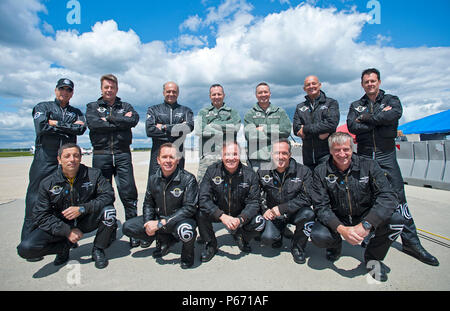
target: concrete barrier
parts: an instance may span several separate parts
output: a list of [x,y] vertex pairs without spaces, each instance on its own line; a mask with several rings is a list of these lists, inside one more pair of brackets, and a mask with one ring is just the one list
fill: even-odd
[[445,165],[444,141],[428,141],[428,149],[429,161],[428,168],[425,179],[428,181],[442,181]]
[[414,162],[414,155],[413,144],[410,142],[397,142],[397,145],[399,145],[399,149],[396,149],[397,156],[397,160],[402,173],[403,179],[411,177],[411,173],[413,168]]
[[443,182],[447,184],[450,184],[450,141],[444,141],[445,162],[445,164],[443,178]]
[[405,142],[397,142],[400,148],[397,152],[397,158],[405,183],[412,185],[446,190],[450,190],[450,141],[439,140],[439,141]]

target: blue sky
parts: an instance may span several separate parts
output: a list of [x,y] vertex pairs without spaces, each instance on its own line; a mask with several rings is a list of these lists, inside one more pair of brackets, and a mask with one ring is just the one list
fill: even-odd
[[[95,0],[79,0],[81,7],[81,25],[69,25],[66,20],[66,16],[71,10],[66,8],[68,1],[56,0],[48,0],[43,2],[46,6],[48,12],[39,14],[42,20],[51,25],[56,30],[75,29],[81,33],[90,31],[92,26],[98,21],[114,19],[122,30],[132,29],[137,33],[143,42],[158,40],[165,41],[175,39],[180,33],[179,25],[188,17],[197,15],[203,18],[207,13],[209,8],[224,2],[209,0],[201,1],[197,0],[171,1],[143,1],[139,0],[125,1]],[[392,38],[389,44],[395,47],[434,46],[450,46],[450,20],[447,15],[450,10],[450,1],[444,0],[423,1],[397,0],[377,0],[380,5],[381,24],[366,24],[360,40],[370,43],[375,42],[378,34]],[[306,1],[253,0],[247,2],[253,6],[253,13],[259,16],[265,16],[271,13],[276,13]],[[321,0],[312,2],[318,7],[335,7],[339,10],[350,10],[354,7],[358,12],[369,12],[373,10],[374,6],[367,7],[369,0],[343,0],[337,1]],[[208,33],[208,29],[203,29],[203,33]]]
[[[221,83],[225,86],[226,102],[240,111],[241,115],[255,103],[253,88],[259,81],[267,81],[272,86],[273,102],[285,108],[291,118],[296,105],[305,95],[300,85],[307,74],[317,74],[323,83],[323,91],[340,102],[341,121],[345,120],[349,103],[362,95],[358,75],[364,68],[374,66],[382,70],[382,87],[400,97],[404,106],[402,123],[450,108],[450,50],[450,20],[447,15],[450,10],[450,1],[362,0],[315,0],[305,1],[283,0],[114,1],[98,0],[79,0],[81,24],[68,24],[67,16],[73,8],[67,8],[69,0],[31,0],[25,1],[3,0],[0,6],[0,88],[0,148],[30,147],[34,140],[31,110],[36,103],[52,99],[55,81],[64,76],[74,80],[76,90],[71,103],[83,111],[87,103],[99,97],[98,78],[104,73],[115,73],[119,78],[119,96],[133,104],[141,117],[141,123],[133,130],[135,146],[148,146],[150,141],[146,136],[143,124],[147,107],[162,101],[161,86],[167,80],[176,80],[181,87],[180,101],[193,109],[195,114],[208,103],[208,86],[213,83]],[[375,8],[372,4],[379,4],[381,23],[373,24],[369,22]],[[89,146],[89,140],[86,133],[79,141],[82,145]]]

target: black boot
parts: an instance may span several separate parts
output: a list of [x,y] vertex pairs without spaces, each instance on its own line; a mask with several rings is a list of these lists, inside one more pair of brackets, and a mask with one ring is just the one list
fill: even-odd
[[65,241],[63,248],[60,253],[57,254],[55,259],[54,262],[53,262],[55,266],[59,266],[64,264],[68,262],[70,255],[70,250],[72,246],[72,243],[68,242],[68,239],[66,243]]
[[291,253],[293,257],[294,262],[298,264],[304,264],[306,261],[306,257],[305,250],[308,239],[308,238],[304,233],[302,229],[299,229],[299,226],[296,226],[296,229],[293,235],[291,243]]
[[341,250],[342,246],[341,243],[338,247],[334,248],[327,248],[326,251],[326,259],[332,262],[338,261],[337,260],[340,258],[341,254]]
[[167,239],[161,240],[158,243],[158,239],[157,241],[156,248],[152,255],[155,258],[159,258],[164,256],[168,254],[170,251],[171,246],[176,243],[176,240],[171,236],[170,235]]
[[218,250],[217,246],[210,243],[207,243],[205,247],[205,250],[201,253],[201,257],[200,258],[201,262],[207,262],[211,260],[215,255],[218,251]]
[[152,243],[144,240],[140,240],[140,244],[141,248],[146,248],[150,247],[151,244]]
[[251,248],[249,244],[244,238],[242,233],[237,233],[232,235],[237,244],[241,252],[249,253],[251,252]]
[[298,247],[294,247],[291,249],[291,253],[293,257],[294,262],[295,262],[298,264],[304,264],[306,261],[306,256],[304,250]]
[[406,245],[404,243],[402,248],[403,252],[419,260],[426,264],[433,266],[439,266],[439,262],[438,259],[425,250],[421,244],[416,244]]
[[130,237],[130,248],[133,248],[138,247],[141,243],[141,241],[132,237]]
[[103,249],[98,248],[94,246],[93,250],[92,251],[92,259],[95,263],[95,267],[99,269],[103,269],[104,268],[108,265],[108,261],[105,254]]

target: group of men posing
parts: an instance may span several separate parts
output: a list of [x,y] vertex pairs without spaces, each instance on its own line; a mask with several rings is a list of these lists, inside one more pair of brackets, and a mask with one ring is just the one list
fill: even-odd
[[[284,237],[289,238],[293,260],[299,264],[305,263],[308,238],[319,248],[326,248],[326,258],[334,263],[341,256],[342,238],[351,244],[365,247],[364,260],[369,270],[384,259],[392,242],[401,234],[403,251],[430,265],[438,265],[439,261],[423,248],[418,238],[414,222],[408,209],[401,173],[397,163],[394,140],[402,110],[398,97],[387,94],[380,88],[380,72],[373,68],[363,71],[360,81],[366,95],[351,104],[347,119],[348,130],[356,135],[357,151],[355,155],[353,138],[347,133],[335,132],[339,121],[339,106],[337,101],[325,95],[317,76],[309,76],[304,80],[305,101],[297,105],[292,124],[285,110],[270,103],[270,86],[263,82],[256,86],[257,103],[244,116],[244,132],[247,143],[246,166],[241,160],[241,150],[236,138],[241,125],[240,113],[224,103],[225,94],[222,85],[214,84],[210,88],[211,105],[199,111],[195,132],[200,138],[200,159],[197,178],[184,169],[183,144],[186,135],[195,129],[192,109],[178,103],[179,87],[172,81],[163,85],[164,103],[147,108],[146,134],[153,139],[147,187],[141,216],[137,215],[137,191],[134,179],[131,153],[132,129],[139,122],[139,116],[132,106],[117,97],[118,81],[114,75],[104,75],[101,79],[102,98],[88,104],[85,115],[68,103],[74,92],[74,82],[63,78],[57,82],[54,101],[40,103],[33,108],[33,115],[36,132],[36,149],[29,176],[24,224],[17,254],[30,261],[41,260],[45,255],[56,254],[55,265],[61,265],[68,261],[71,248],[77,247],[84,233],[97,230],[93,245],[92,258],[97,268],[105,268],[109,264],[104,251],[116,238],[117,223],[112,184],[113,175],[125,212],[125,221],[121,231],[130,238],[130,247],[149,247],[156,239],[156,247],[152,254],[154,258],[165,256],[175,242],[182,241],[181,268],[191,268],[194,263],[194,248],[198,230],[198,242],[205,244],[200,258],[201,262],[209,262],[219,250],[212,223],[222,223],[244,253],[251,252],[250,241],[254,239],[269,247],[280,248]],[[88,126],[93,150],[92,169],[81,164],[81,149],[76,143],[77,135],[82,135]],[[289,140],[291,130],[302,139],[303,165],[294,160]],[[382,268],[370,274],[378,280],[387,281],[387,271]],[[287,227],[287,223],[296,226],[293,234]]]

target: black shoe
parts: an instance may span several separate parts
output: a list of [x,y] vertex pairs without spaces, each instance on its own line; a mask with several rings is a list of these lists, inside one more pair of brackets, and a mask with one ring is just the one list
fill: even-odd
[[381,261],[375,260],[366,261],[366,268],[370,276],[377,281],[381,282],[385,282],[388,280],[387,271],[386,267],[383,265]]
[[103,269],[104,268],[108,265],[108,261],[106,257],[103,249],[100,249],[96,247],[94,247],[92,253],[92,260],[95,261],[95,267],[99,269]]
[[70,254],[70,250],[72,246],[72,243],[66,242],[63,248],[60,253],[57,254],[55,259],[53,263],[54,263],[55,266],[59,266],[64,264],[68,262]]
[[201,262],[207,262],[211,260],[215,255],[218,251],[218,249],[216,246],[212,246],[207,244],[204,251],[201,253],[201,257],[200,258]]
[[138,247],[141,243],[141,241],[132,237],[130,239],[130,248],[133,248]]
[[429,265],[434,266],[439,266],[439,262],[438,259],[425,250],[421,244],[414,244],[410,245],[403,245],[402,249],[404,253],[405,253]]
[[27,262],[36,262],[40,261],[44,259],[43,255],[42,257],[39,257],[26,259]]
[[341,247],[336,247],[338,248],[330,248],[326,249],[326,259],[332,262],[334,262],[338,260],[340,258],[341,254]]
[[244,240],[243,235],[241,234],[237,234],[233,235],[234,238],[237,243],[238,246],[241,251],[242,252],[249,253],[251,252],[251,248],[248,242]]
[[176,242],[174,239],[170,239],[168,242],[160,243],[157,242],[156,248],[153,253],[152,256],[155,258],[159,258],[164,256],[168,254],[170,251],[171,246]]
[[182,261],[181,261],[180,265],[182,269],[187,269],[192,267],[194,263],[194,260],[188,262]]
[[298,264],[304,264],[306,261],[306,257],[305,253],[301,248],[297,247],[293,247],[291,250],[291,253],[293,257],[294,262],[295,262]]
[[151,244],[152,243],[144,240],[140,240],[140,244],[141,248],[146,248],[150,247]]

